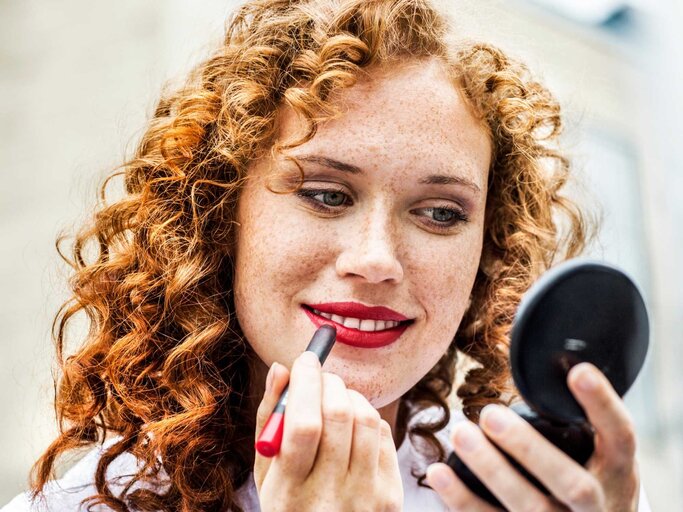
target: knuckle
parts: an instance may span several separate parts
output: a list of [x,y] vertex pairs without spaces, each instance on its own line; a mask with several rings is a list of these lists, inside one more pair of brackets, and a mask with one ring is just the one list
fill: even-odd
[[622,450],[622,452],[629,457],[631,457],[635,454],[636,448],[636,439],[635,430],[631,419],[627,418],[621,428],[615,433],[615,440]]
[[378,412],[373,410],[374,412],[370,411],[366,411],[356,412],[355,417],[355,422],[361,425],[369,427],[373,429],[378,429],[380,425],[381,418]]
[[322,430],[322,423],[308,419],[306,420],[297,420],[288,425],[289,430],[292,437],[298,440],[309,441],[318,439],[320,437]]
[[340,423],[351,423],[353,420],[353,412],[350,407],[346,407],[339,404],[329,405],[323,407],[323,415],[324,421],[330,421]]
[[596,502],[598,495],[598,482],[590,475],[583,476],[583,475],[576,478],[571,484],[568,490],[567,497],[567,501],[570,506],[578,507],[582,507]]

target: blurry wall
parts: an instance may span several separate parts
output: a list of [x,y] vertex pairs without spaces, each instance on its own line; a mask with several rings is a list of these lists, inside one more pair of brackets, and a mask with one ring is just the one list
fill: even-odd
[[16,0],[0,2],[0,210],[0,324],[3,328],[0,340],[0,454],[0,506],[26,487],[29,467],[54,438],[56,429],[52,404],[53,393],[51,374],[54,353],[50,336],[50,324],[61,303],[67,298],[67,270],[53,247],[59,230],[77,227],[95,205],[97,187],[105,175],[122,162],[125,154],[131,152],[164,81],[181,75],[195,61],[207,53],[212,41],[221,39],[224,21],[235,2],[204,0],[200,2],[171,0],[101,2]]
[[[51,372],[53,354],[49,324],[67,295],[67,271],[53,247],[58,231],[80,225],[94,204],[97,184],[132,150],[165,80],[178,77],[221,38],[225,16],[236,3],[229,1],[154,0],[107,3],[68,0],[55,4],[33,0],[0,2],[0,240],[0,326],[0,408],[4,420],[0,426],[0,506],[26,487],[29,467],[55,436]],[[676,88],[683,78],[683,42],[673,34],[683,18],[679,2],[663,0],[645,12],[639,5],[627,15],[596,27],[575,21],[542,6],[543,2],[475,0],[446,1],[464,32],[492,41],[525,60],[562,100],[567,120],[565,142],[592,197],[603,205],[603,232],[591,255],[614,262],[631,273],[645,294],[652,320],[652,349],[640,378],[625,400],[637,423],[642,478],[654,510],[683,510],[683,414],[680,336],[677,327],[683,325],[682,273],[683,233],[678,226],[683,219],[683,163],[679,154],[683,100]]]

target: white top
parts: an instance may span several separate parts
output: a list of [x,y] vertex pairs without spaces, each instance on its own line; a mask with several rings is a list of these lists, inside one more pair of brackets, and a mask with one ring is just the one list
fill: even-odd
[[[0,512],[86,512],[87,508],[79,504],[84,498],[96,494],[94,478],[98,460],[105,449],[120,438],[112,438],[91,450],[59,480],[47,482],[43,492],[44,499],[39,498],[32,503],[27,492],[18,495],[8,504],[0,510]],[[428,488],[418,486],[416,478],[411,475],[411,469],[415,467],[422,471],[426,471],[428,463],[421,455],[407,436],[397,451],[404,492],[404,512],[448,511],[436,492]],[[106,474],[112,491],[115,496],[122,491],[125,485],[138,470],[138,461],[131,453],[124,453],[118,457],[108,466]],[[258,512],[260,508],[253,473],[237,493],[238,501],[244,510]],[[450,447],[449,434],[454,424],[465,419],[460,411],[452,411],[451,420],[446,428],[436,433],[437,437],[445,447]],[[641,486],[639,512],[651,512],[648,502]],[[437,407],[419,412],[412,421],[417,421],[426,414],[437,412]],[[101,505],[92,508],[96,512],[110,512],[109,508]],[[144,485],[138,482],[132,487],[131,491],[140,488]]]

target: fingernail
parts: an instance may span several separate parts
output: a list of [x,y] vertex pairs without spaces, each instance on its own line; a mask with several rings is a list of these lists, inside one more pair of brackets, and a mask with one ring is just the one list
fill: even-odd
[[302,363],[307,366],[314,367],[320,367],[320,362],[316,354],[311,351],[307,350],[299,357]]
[[509,418],[507,412],[500,406],[494,404],[490,404],[485,407],[482,412],[482,420],[487,429],[495,433],[501,433],[509,426]]
[[271,366],[267,375],[266,382],[266,393],[270,393],[272,389],[273,381],[274,380],[275,366],[279,363],[275,362],[271,365]]
[[586,392],[593,391],[597,388],[599,382],[594,370],[590,366],[586,365],[582,365],[582,367],[578,370],[579,372],[577,385],[581,390]]
[[443,492],[448,488],[450,484],[450,480],[446,474],[442,471],[438,470],[432,470],[429,474],[428,482],[435,490]]
[[454,439],[455,444],[460,447],[464,451],[472,451],[478,446],[480,442],[478,430],[478,427],[468,422],[464,422],[456,427],[456,431]]

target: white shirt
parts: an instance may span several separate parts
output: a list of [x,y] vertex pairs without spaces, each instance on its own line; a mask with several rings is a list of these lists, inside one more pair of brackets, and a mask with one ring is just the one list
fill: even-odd
[[[119,439],[112,438],[91,450],[59,480],[47,482],[41,497],[32,503],[27,492],[20,494],[0,510],[0,512],[86,512],[86,507],[79,505],[83,499],[96,493],[94,479],[97,463],[104,450]],[[397,452],[404,493],[404,512],[447,512],[447,509],[436,492],[428,488],[418,486],[416,478],[411,475],[411,469],[416,468],[421,472],[425,472],[428,464],[407,436]],[[131,453],[124,453],[115,459],[107,468],[106,476],[114,495],[122,491],[125,485],[138,470],[138,461]],[[260,512],[258,496],[252,474],[237,492],[238,501],[244,510],[251,512]],[[454,424],[465,419],[460,411],[453,411],[448,426],[435,434],[449,452],[449,435]],[[651,512],[648,502],[641,486],[639,512]],[[434,414],[439,409],[433,408],[419,412],[413,420],[417,421],[425,415]],[[110,512],[109,508],[101,505],[92,508],[94,512]],[[130,491],[140,488],[145,484],[136,483]]]

